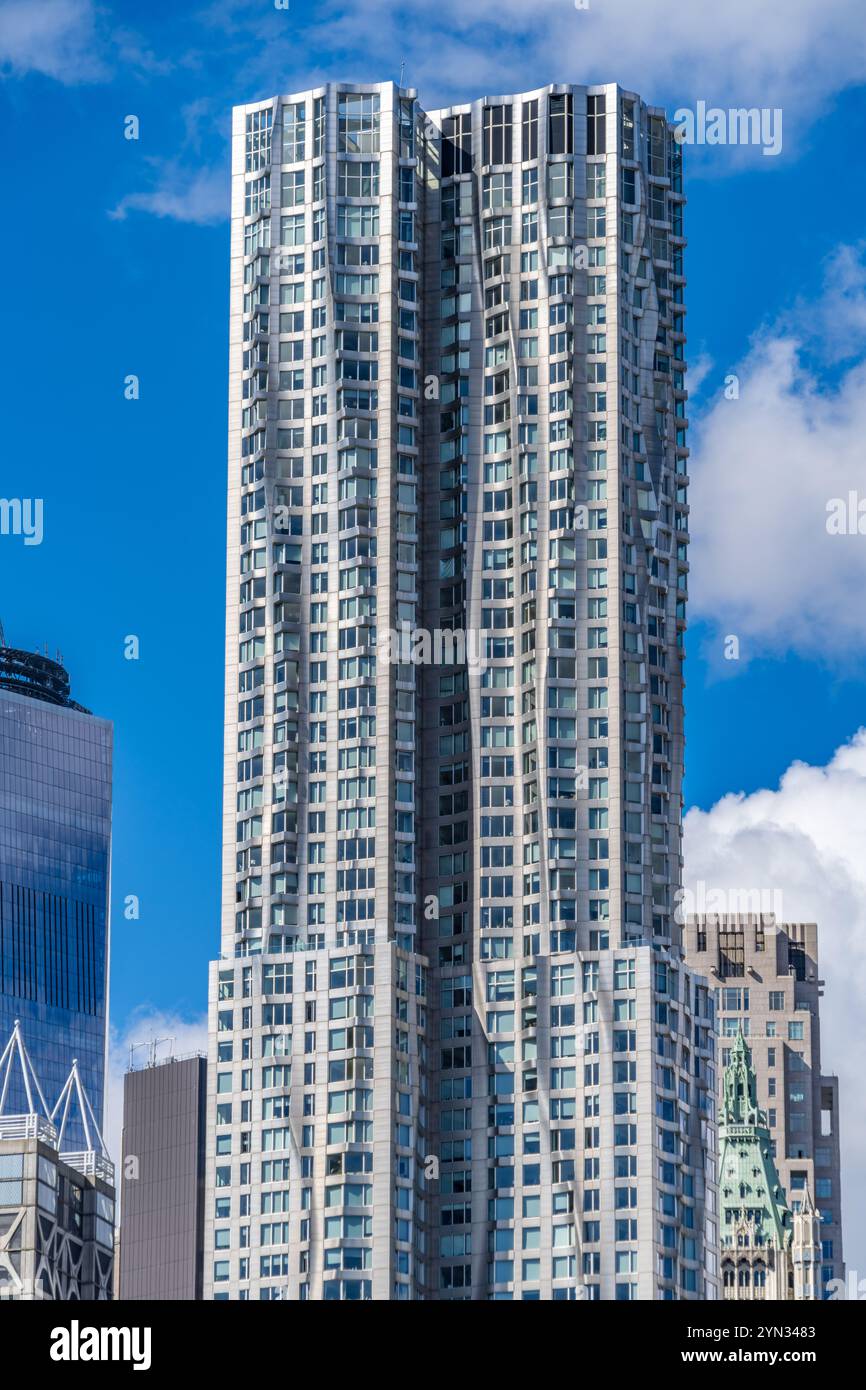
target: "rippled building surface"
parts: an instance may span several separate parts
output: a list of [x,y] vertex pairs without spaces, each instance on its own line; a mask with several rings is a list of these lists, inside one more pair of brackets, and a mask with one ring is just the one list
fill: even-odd
[[249,1299],[664,1299],[717,1295],[713,1000],[683,961],[673,910],[681,877],[682,691],[688,532],[682,154],[663,112],[615,86],[551,86],[425,113],[414,91],[380,85],[333,84],[235,109],[233,139],[224,880],[221,959],[212,965],[205,1297]]

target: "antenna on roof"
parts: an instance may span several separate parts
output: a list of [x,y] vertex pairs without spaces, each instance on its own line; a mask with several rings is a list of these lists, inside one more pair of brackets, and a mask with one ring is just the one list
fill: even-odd
[[165,1043],[169,1043],[169,1057],[165,1060],[173,1060],[175,1037],[153,1037],[148,1041],[129,1045],[129,1070],[134,1070],[134,1055],[137,1050],[148,1048],[148,1059],[144,1066],[149,1068],[158,1065],[158,1048]]
[[405,67],[405,59],[401,61],[399,86],[402,90],[403,86],[403,82]]

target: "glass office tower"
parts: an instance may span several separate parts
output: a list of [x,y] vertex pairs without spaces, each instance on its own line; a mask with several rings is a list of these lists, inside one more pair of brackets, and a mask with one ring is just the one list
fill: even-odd
[[682,675],[688,529],[681,151],[663,114],[616,87],[549,87],[425,114],[411,89],[340,84],[236,109],[234,122],[223,956],[212,966],[207,1297],[307,1299],[660,1299],[716,1296],[713,1007],[704,982],[685,968],[672,911],[681,873]]
[[[67,1079],[73,1058],[77,1058],[84,1085],[101,1128],[106,1060],[109,869],[110,865],[112,726],[71,701],[68,675],[59,663],[37,654],[0,647],[0,1036],[5,1040],[19,1018],[24,1041],[49,1105],[53,1105]],[[68,1129],[69,1149],[85,1146],[75,1115]],[[16,1112],[15,1096],[6,1101],[6,1114]],[[28,1109],[23,1095],[19,1096],[21,1113]]]

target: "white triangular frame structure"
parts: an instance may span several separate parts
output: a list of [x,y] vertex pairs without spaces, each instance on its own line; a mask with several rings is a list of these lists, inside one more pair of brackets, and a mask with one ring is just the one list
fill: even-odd
[[[113,1250],[110,1233],[114,1225],[114,1192],[96,1192],[93,1210],[110,1232],[107,1239],[67,1229],[56,1214],[35,1205],[21,1190],[17,1211],[7,1209],[4,1228],[0,1236],[0,1270],[6,1276],[0,1298],[70,1301],[90,1297],[101,1301],[110,1299],[113,1275]],[[49,1161],[37,1150],[35,1157],[61,1172],[60,1163],[113,1188],[115,1174],[90,1102],[80,1078],[76,1059],[54,1108],[49,1111],[37,1074],[25,1047],[19,1020],[15,1020],[12,1033],[0,1055],[0,1138],[15,1141],[35,1139],[55,1152]],[[78,1106],[88,1150],[78,1153],[63,1153],[62,1147],[74,1101]],[[29,1114],[7,1114],[14,1066],[20,1067]],[[13,1239],[18,1241],[14,1254],[9,1248]],[[35,1231],[29,1224],[35,1208]],[[22,1259],[28,1272],[22,1274]],[[59,1133],[55,1123],[59,1115]]]
[[57,1130],[57,1147],[61,1157],[64,1157],[63,1140],[73,1101],[77,1102],[86,1142],[86,1152],[95,1154],[107,1160],[109,1156],[88,1096],[81,1079],[77,1059],[73,1059],[71,1070],[54,1107],[49,1116],[51,1123],[57,1125],[57,1114],[62,1110],[59,1126]]
[[[0,1128],[2,1128],[4,1118],[9,1122],[31,1121],[35,1133],[40,1121],[53,1132],[52,1118],[37,1075],[24,1043],[19,1019],[15,1019],[9,1039],[0,1057]],[[24,1115],[8,1115],[6,1110],[13,1070],[16,1060],[22,1077],[28,1108]]]

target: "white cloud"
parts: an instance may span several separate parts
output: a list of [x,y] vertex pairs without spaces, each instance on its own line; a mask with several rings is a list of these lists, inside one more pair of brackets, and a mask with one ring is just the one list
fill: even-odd
[[342,0],[322,0],[299,45],[297,31],[245,0],[211,5],[202,17],[233,35],[247,30],[263,42],[255,59],[287,91],[288,73],[301,77],[311,51],[343,77],[398,76],[401,60],[406,59],[405,82],[419,88],[426,105],[531,88],[550,81],[617,81],[653,102],[706,100],[712,105],[784,107],[786,140],[800,117],[814,119],[835,93],[866,80],[866,34],[860,0],[764,0],[758,10],[752,0],[727,0],[724,5],[672,4],[670,0],[591,0],[583,10],[568,0],[442,0],[433,7],[425,0],[361,0],[349,6]]
[[141,1044],[149,1044],[156,1039],[171,1040],[171,1044],[163,1042],[156,1054],[161,1061],[171,1054],[177,1057],[207,1049],[207,1016],[189,1019],[173,1013],[142,1006],[129,1015],[121,1029],[112,1028],[110,1034],[105,1107],[104,1138],[109,1153],[119,1171],[123,1120],[123,1080],[130,1064],[130,1046],[135,1045],[134,1065],[141,1067],[147,1060],[148,1052]]
[[691,398],[697,396],[701,389],[705,380],[710,379],[715,365],[711,356],[706,352],[700,352],[697,356],[689,361],[688,372],[688,388]]
[[0,6],[0,68],[6,75],[21,76],[29,72],[39,73],[69,84],[101,80],[107,71],[99,52],[95,10],[91,0],[41,0],[36,5],[30,0],[6,0]]
[[149,190],[125,195],[120,202],[108,215],[116,220],[123,220],[132,212],[138,211],[173,220],[200,225],[209,225],[225,220],[229,214],[229,179],[227,167],[192,169],[171,161],[163,161],[156,164],[158,177],[155,187]]
[[[373,75],[396,78],[405,59],[405,81],[419,88],[427,105],[538,86],[550,81],[617,81],[657,103],[690,104],[700,98],[715,106],[782,106],[786,150],[799,146],[798,128],[826,110],[835,94],[866,81],[866,32],[859,0],[764,0],[758,13],[752,0],[726,0],[725,5],[674,4],[669,0],[591,0],[585,10],[566,0],[444,0],[432,7],[427,0],[323,0],[308,15],[279,11],[251,0],[215,0],[192,17],[205,26],[225,33],[231,41],[235,84],[258,87],[260,77],[284,90],[327,78],[368,79]],[[16,75],[38,71],[67,83],[97,80],[117,64],[152,74],[165,73],[173,64],[157,58],[141,38],[120,28],[109,34],[110,13],[88,0],[0,0],[0,68]],[[722,146],[703,162],[714,169],[730,167],[729,153]],[[204,60],[201,54],[187,54],[180,62]]]
[[784,320],[758,331],[743,361],[718,371],[718,386],[731,372],[737,377],[739,398],[727,399],[721,389],[696,425],[692,466],[691,515],[693,568],[689,586],[693,612],[740,638],[742,658],[792,647],[807,657],[837,658],[859,651],[866,636],[866,606],[858,600],[866,585],[866,535],[828,533],[828,503],[857,491],[866,500],[862,442],[866,434],[866,361],[861,356],[866,338],[866,271],[856,249],[843,246],[830,261],[823,295],[814,305],[799,304]]
[[693,809],[685,817],[686,886],[696,893],[699,882],[715,888],[763,889],[780,893],[784,921],[818,922],[820,973],[827,983],[821,1018],[823,1072],[840,1074],[840,1122],[843,1156],[843,1229],[848,1267],[866,1271],[866,1111],[863,1104],[863,1058],[866,1052],[866,861],[863,846],[866,817],[866,729],[860,729],[850,742],[840,747],[824,768],[796,762],[789,767],[776,790],[727,795],[708,811]]
[[863,257],[866,242],[855,246],[843,245],[838,247],[826,266],[824,291],[818,303],[800,302],[791,316],[799,331],[806,339],[817,343],[824,358],[833,363],[850,360],[862,354],[866,344],[866,262]]

